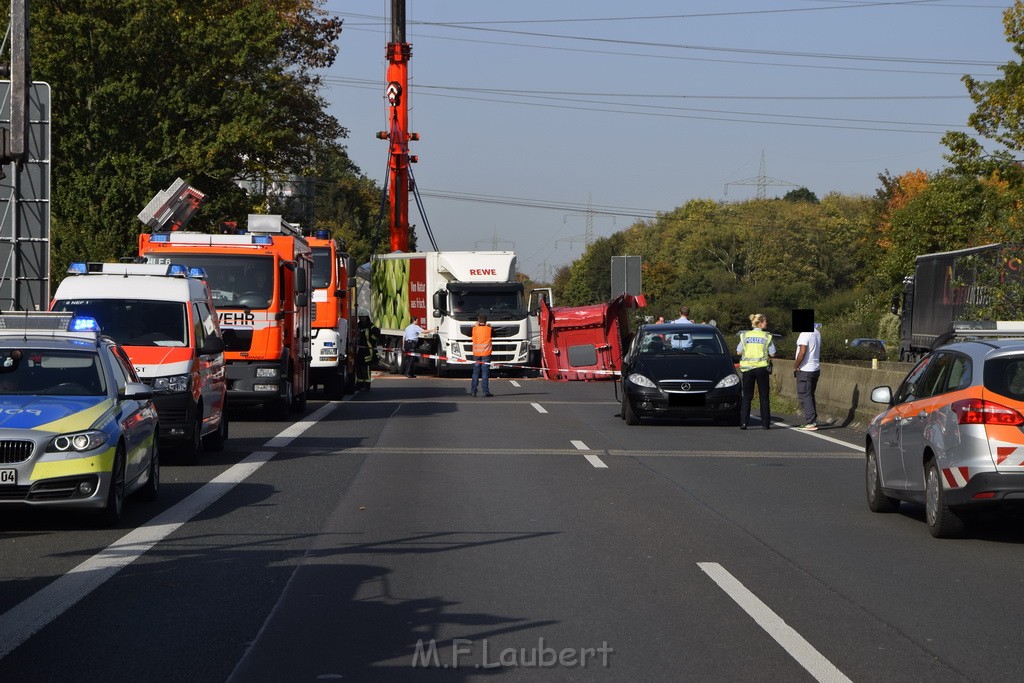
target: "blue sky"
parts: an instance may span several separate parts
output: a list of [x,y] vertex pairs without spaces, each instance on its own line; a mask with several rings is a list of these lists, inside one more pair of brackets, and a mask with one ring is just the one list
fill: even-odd
[[[965,72],[990,81],[1014,55],[1003,36],[1002,10],[1010,4],[981,0],[930,0],[882,2],[859,0],[714,0],[611,2],[407,0],[407,40],[411,45],[411,129],[422,137],[411,145],[420,162],[413,167],[432,231],[441,250],[515,249],[521,271],[541,280],[582,253],[585,240],[608,235],[695,198],[735,202],[755,197],[763,154],[766,197],[778,197],[802,185],[821,197],[829,193],[874,194],[878,174],[943,168],[942,133],[962,129],[974,108],[960,79]],[[384,93],[385,45],[390,39],[390,0],[325,0],[324,9],[345,19],[338,60],[326,74],[324,95],[332,113],[349,129],[348,154],[365,173],[383,184],[388,146],[374,135],[387,127]],[[421,249],[431,248],[421,227],[416,228]],[[411,223],[423,225],[413,202]]]

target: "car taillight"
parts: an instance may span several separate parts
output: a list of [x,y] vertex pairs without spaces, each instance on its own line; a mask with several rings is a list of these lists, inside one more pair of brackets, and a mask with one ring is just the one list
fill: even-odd
[[974,398],[957,401],[951,404],[951,409],[957,416],[958,424],[994,424],[1011,426],[1024,424],[1024,415],[1012,408],[989,401]]

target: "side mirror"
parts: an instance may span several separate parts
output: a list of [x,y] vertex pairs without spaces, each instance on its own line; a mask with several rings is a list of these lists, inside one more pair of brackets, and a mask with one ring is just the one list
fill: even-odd
[[888,405],[892,403],[892,392],[890,387],[886,386],[879,387],[875,387],[871,392],[870,399],[873,402]]
[[295,291],[299,294],[307,292],[307,270],[303,267],[298,267],[295,271]]
[[433,295],[433,307],[435,310],[434,317],[440,317],[448,313],[446,303],[446,292],[443,290],[437,290]]
[[135,382],[129,382],[119,391],[119,395],[122,399],[141,400],[147,400],[153,398],[153,391],[149,386],[143,383]]
[[297,308],[303,308],[308,307],[309,301],[308,294],[304,292],[299,292],[295,294],[295,304]]
[[212,334],[198,350],[198,355],[213,355],[222,353],[225,351],[226,347],[225,343],[221,337]]

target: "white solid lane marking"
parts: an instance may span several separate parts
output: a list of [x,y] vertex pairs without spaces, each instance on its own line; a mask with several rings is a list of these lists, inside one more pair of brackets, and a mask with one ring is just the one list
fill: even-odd
[[775,425],[785,427],[793,430],[798,431],[834,444],[846,447],[856,451],[863,451],[865,446],[861,445],[853,444],[820,433],[817,431],[805,431],[801,430],[797,427],[784,422],[779,421],[774,423]]
[[534,402],[530,404],[540,413],[543,414],[547,414],[548,412],[547,410],[542,407],[539,403]]
[[[253,453],[206,484],[186,498],[129,533],[0,616],[0,660],[40,630],[170,534],[243,481],[276,455],[272,450],[261,450]],[[267,446],[284,447],[316,422],[337,408],[338,403],[328,403],[305,419],[289,427],[267,442]]]
[[727,594],[763,629],[775,640],[802,666],[818,681],[847,682],[851,681],[845,675],[756,596],[719,564],[712,562],[698,562],[698,566]]

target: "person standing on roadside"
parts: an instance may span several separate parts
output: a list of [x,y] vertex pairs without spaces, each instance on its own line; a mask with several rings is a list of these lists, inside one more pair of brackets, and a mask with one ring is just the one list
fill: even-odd
[[680,311],[680,317],[672,322],[677,323],[689,323],[691,322],[689,318],[690,314],[690,308],[687,306],[681,306]]
[[770,358],[775,356],[776,351],[771,334],[765,331],[768,320],[763,314],[755,313],[750,316],[752,330],[740,333],[740,340],[735,352],[740,355],[740,368],[742,379],[741,421],[740,428],[746,430],[749,419],[755,382],[758,390],[762,428],[766,430],[770,428],[771,417],[769,399]]
[[478,384],[482,382],[483,397],[492,397],[489,388],[489,373],[492,350],[492,329],[487,323],[486,315],[481,313],[478,317],[477,323],[472,329],[472,346],[474,363],[471,381],[471,396],[477,396]]
[[408,378],[415,378],[416,357],[413,354],[415,353],[420,335],[426,331],[418,325],[415,320],[405,328],[403,335],[403,357],[401,369],[401,374]]
[[817,431],[817,418],[815,392],[820,374],[820,355],[821,339],[819,329],[821,325],[816,323],[812,332],[800,332],[797,342],[797,351],[794,366],[794,373],[797,395],[804,414],[805,423],[797,429],[808,431]]

